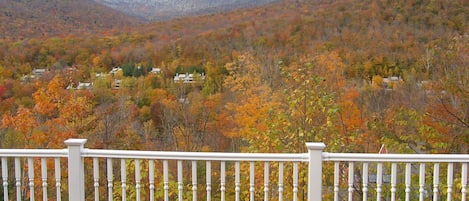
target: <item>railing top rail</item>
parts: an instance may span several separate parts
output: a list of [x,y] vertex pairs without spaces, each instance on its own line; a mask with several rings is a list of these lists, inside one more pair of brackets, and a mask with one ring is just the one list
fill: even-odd
[[469,162],[469,154],[378,154],[356,153],[333,153],[323,152],[323,161],[341,161],[364,162],[401,162],[418,163],[422,162],[429,163],[455,163],[459,162],[461,163],[465,163]]
[[193,161],[197,160],[208,161],[275,161],[308,162],[308,155],[304,153],[234,153],[210,152],[183,152],[161,151],[139,151],[117,150],[83,149],[83,157],[113,158],[134,159],[148,159],[171,160],[184,160]]
[[[279,161],[302,162],[308,162],[308,153],[234,153],[212,152],[185,152],[163,151],[144,151],[120,150],[83,149],[82,156],[85,157],[112,158],[137,159],[181,160],[224,161]],[[421,162],[434,163],[456,163],[460,162],[465,163],[469,163],[469,154],[380,154],[358,153],[334,153],[322,152],[323,161],[341,161],[364,162],[404,162],[417,163]],[[0,149],[0,157],[36,157],[41,158],[68,157],[68,149]]]
[[0,157],[33,157],[44,158],[67,157],[68,155],[68,149],[0,149]]

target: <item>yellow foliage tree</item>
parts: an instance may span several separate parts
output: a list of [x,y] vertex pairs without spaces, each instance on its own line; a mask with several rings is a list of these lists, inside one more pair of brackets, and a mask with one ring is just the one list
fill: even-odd
[[22,134],[21,135],[18,139],[20,139],[20,144],[24,145],[27,148],[33,148],[35,143],[32,142],[33,129],[37,127],[38,125],[33,113],[30,109],[19,106],[17,113],[13,115],[9,113],[4,114],[2,118],[2,122],[1,127],[4,128],[10,128],[18,131]]
[[229,90],[228,93],[230,97],[230,101],[226,104],[227,112],[224,116],[232,122],[232,126],[223,131],[224,135],[231,138],[239,139],[248,143],[250,149],[256,149],[251,151],[275,152],[278,142],[274,142],[278,139],[270,136],[268,132],[269,126],[269,120],[273,118],[274,112],[280,105],[278,94],[271,89],[268,84],[261,79],[262,75],[261,69],[259,65],[251,55],[240,55],[235,62],[226,64],[226,68],[230,74],[225,80],[224,87]]

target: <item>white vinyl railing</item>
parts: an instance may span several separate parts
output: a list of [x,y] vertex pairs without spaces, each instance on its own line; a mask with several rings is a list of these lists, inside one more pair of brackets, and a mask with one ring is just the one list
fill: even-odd
[[[141,169],[141,165],[145,160],[148,167],[149,174],[148,181],[150,193],[149,200],[155,200],[154,192],[155,188],[155,161],[162,161],[162,168],[164,200],[169,200],[170,180],[169,181],[170,170],[169,165],[170,161],[176,161],[177,183],[177,188],[178,200],[183,200],[184,193],[183,162],[188,161],[190,165],[191,180],[192,200],[197,201],[198,189],[198,161],[204,162],[206,175],[205,176],[205,182],[206,200],[211,200],[212,190],[212,163],[218,163],[220,168],[219,172],[220,188],[220,200],[225,200],[226,184],[226,173],[227,163],[234,163],[235,174],[235,200],[240,200],[241,196],[240,166],[241,162],[245,162],[249,164],[249,196],[253,201],[255,194],[255,183],[254,179],[255,167],[256,162],[264,163],[264,197],[267,201],[269,197],[269,184],[270,168],[271,162],[278,162],[279,174],[278,191],[281,198],[283,190],[283,183],[284,163],[288,162],[292,163],[294,168],[293,174],[298,175],[298,163],[308,161],[308,154],[257,154],[253,153],[249,154],[231,153],[197,152],[168,152],[146,151],[105,150],[87,149],[82,151],[82,157],[93,158],[93,178],[95,190],[95,200],[99,200],[99,159],[106,159],[107,174],[106,176],[108,188],[107,196],[113,196],[114,175],[112,170],[116,160],[120,166],[121,178],[121,200],[126,200],[127,176],[128,161],[134,161],[135,186],[136,200],[140,200],[141,185],[142,181]],[[298,176],[293,181],[293,191],[298,191]],[[294,195],[296,201],[299,195]],[[113,200],[112,197],[108,197],[108,200]]]
[[[467,195],[468,169],[469,158],[469,154],[368,154],[346,153],[323,153],[323,161],[329,161],[334,162],[334,201],[340,200],[340,193],[339,188],[342,169],[347,169],[347,194],[348,200],[358,200],[353,198],[356,192],[360,192],[359,196],[364,200],[404,200],[408,201],[413,200],[418,200],[420,201],[432,199],[433,201],[442,200],[451,201],[457,192],[453,189],[455,185],[455,179],[459,180],[459,188],[461,197],[456,200],[467,201]],[[371,183],[375,188],[375,199],[369,197]],[[418,176],[418,183],[412,187],[412,176]],[[447,173],[440,174],[441,164],[444,164]],[[389,195],[384,196],[383,189],[390,186]],[[446,200],[441,194],[442,189],[446,191]],[[456,165],[460,173],[455,175],[455,169]],[[371,165],[376,166],[371,175]],[[429,166],[433,167],[430,172],[425,168]],[[416,189],[418,193],[413,193],[412,189]],[[433,179],[427,183],[426,179]],[[397,187],[400,183],[405,185]],[[445,184],[440,181],[445,179]],[[398,183],[399,179],[404,182]],[[458,174],[460,178],[455,178]],[[388,169],[386,173],[385,169]]]
[[2,181],[1,192],[4,200],[33,200],[38,197],[42,200],[69,200],[73,201],[94,200],[208,200],[294,200],[308,200],[312,201],[329,200],[430,200],[467,200],[467,189],[469,154],[374,154],[352,153],[331,153],[323,152],[325,145],[321,143],[306,143],[309,153],[274,154],[268,153],[171,152],[85,149],[86,139],[70,139],[65,142],[67,149],[44,150],[22,149],[0,149]]
[[[42,193],[42,200],[48,200],[48,172],[47,159],[54,159],[54,175],[56,191],[56,196],[57,200],[61,200],[61,187],[62,183],[61,178],[61,162],[60,158],[68,156],[68,152],[66,149],[60,150],[30,149],[0,149],[2,179],[2,192],[4,201],[14,200],[9,198],[9,167],[14,167],[14,177],[12,174],[11,178],[14,178],[14,184],[16,191],[16,200],[18,201],[22,200],[24,187],[23,171],[24,169],[21,163],[21,158],[26,158],[26,164],[28,168],[27,177],[28,178],[26,182],[29,189],[29,194],[30,200],[34,200],[35,195],[34,186],[35,177],[34,164],[34,158],[39,158],[41,166],[40,165]],[[8,158],[12,158],[13,165],[8,166]]]

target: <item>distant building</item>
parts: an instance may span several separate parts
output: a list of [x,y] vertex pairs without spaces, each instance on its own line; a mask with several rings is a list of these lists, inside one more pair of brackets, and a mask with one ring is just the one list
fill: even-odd
[[32,76],[36,77],[34,78],[39,78],[43,76],[43,74],[47,72],[49,70],[45,69],[36,69],[36,68],[32,70]]
[[21,81],[24,82],[31,82],[29,81],[33,80],[33,76],[31,75],[24,75],[21,77]]
[[392,77],[387,77],[383,78],[383,84],[385,89],[387,90],[391,90],[393,89],[395,85],[399,84],[400,80],[401,81],[403,80],[399,77],[395,76],[390,76]]
[[386,90],[393,90],[395,87],[400,85],[403,81],[401,77],[394,76],[381,78],[380,76],[373,76],[372,83],[372,85]]
[[205,78],[205,74],[204,73],[200,74],[198,73],[192,74],[186,73],[184,74],[176,74],[174,77],[174,82],[177,83],[195,83],[204,82]]
[[23,75],[21,78],[21,80],[27,82],[32,80],[41,78],[47,71],[48,73],[48,70],[46,69],[35,69],[37,68],[33,69],[30,75]]
[[86,89],[89,90],[93,89],[93,83],[91,82],[92,83],[79,82],[77,88],[75,89],[82,90]]
[[161,73],[161,69],[159,68],[152,68],[152,71],[151,69],[150,73],[157,74]]
[[74,88],[74,84],[73,83],[68,86],[67,85],[67,90],[75,89],[80,90],[89,90],[93,89],[93,83],[91,82],[92,83],[84,82],[79,82],[76,88],[75,86]]
[[97,78],[102,78],[107,76],[109,74],[105,74],[101,72],[102,73],[96,73],[95,76]]
[[400,79],[402,78],[395,76],[391,76],[393,77],[387,77],[383,78],[383,81],[384,83],[397,82],[403,79]]
[[108,73],[111,74],[112,76],[116,76],[114,75],[116,74],[120,71],[122,71],[122,68],[120,67],[115,67]]

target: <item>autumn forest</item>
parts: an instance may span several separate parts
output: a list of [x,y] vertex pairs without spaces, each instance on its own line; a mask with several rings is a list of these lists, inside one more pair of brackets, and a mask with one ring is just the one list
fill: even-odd
[[[149,22],[114,12],[107,14],[94,10],[84,14],[72,9],[81,5],[68,5],[68,10],[60,11],[61,4],[81,1],[51,1],[55,6],[45,5],[31,17],[16,13],[13,4],[0,8],[0,143],[0,148],[63,148],[63,141],[69,138],[86,138],[90,148],[195,151],[264,152],[306,152],[304,142],[325,142],[328,151],[377,153],[382,143],[392,153],[469,153],[469,6],[467,1],[453,0],[382,0],[302,1],[286,0],[276,3],[224,13],[174,19],[169,21]],[[175,78],[193,76],[189,82]],[[46,14],[54,11],[53,17]],[[19,4],[23,1],[10,1]]]

